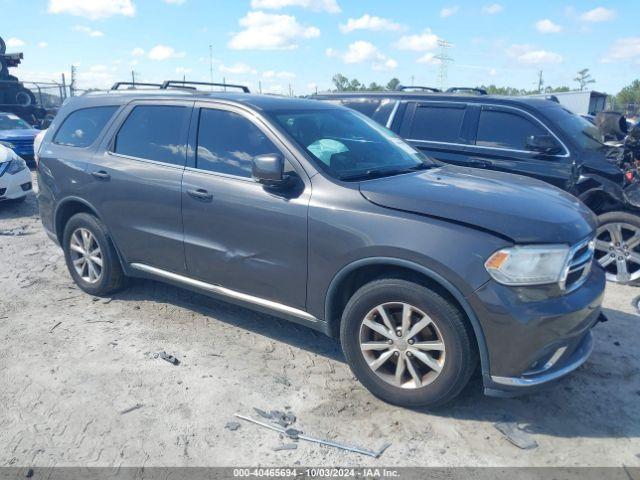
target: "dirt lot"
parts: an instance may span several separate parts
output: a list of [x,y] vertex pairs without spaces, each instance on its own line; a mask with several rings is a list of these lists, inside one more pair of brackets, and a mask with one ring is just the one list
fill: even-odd
[[[46,237],[38,220],[36,200],[32,195],[24,205],[0,204],[0,466],[176,466],[297,465],[448,466],[640,466],[640,318],[630,303],[640,289],[609,285],[604,306],[610,321],[595,328],[596,349],[589,362],[568,378],[544,392],[517,399],[484,398],[476,381],[452,406],[433,412],[408,410],[390,406],[374,398],[353,378],[335,342],[303,327],[152,281],[135,281],[129,289],[109,299],[92,298],[76,288],[67,273],[61,250]],[[276,433],[244,422],[236,432],[224,428],[236,411],[256,417],[253,407],[269,410],[290,408],[299,417],[295,426],[309,434],[375,449],[390,441],[392,445],[378,460],[300,441],[297,450],[273,451],[282,441]],[[517,422],[540,446],[530,450],[517,449],[493,425],[504,419]],[[155,356],[161,350],[177,356],[182,362],[176,367]]]

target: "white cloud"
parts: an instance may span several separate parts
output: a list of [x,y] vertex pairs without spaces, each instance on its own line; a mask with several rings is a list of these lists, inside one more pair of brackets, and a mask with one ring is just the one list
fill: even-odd
[[417,59],[417,63],[425,64],[430,65],[438,65],[442,62],[437,58],[436,59],[436,54],[430,52]]
[[602,62],[607,63],[623,60],[628,60],[635,59],[640,63],[640,37],[628,37],[624,38],[619,38],[611,45],[607,54],[602,60]]
[[135,8],[131,0],[49,0],[48,12],[53,14],[66,13],[77,16],[85,17],[93,20],[101,18],[107,18],[114,15],[135,16]]
[[558,64],[563,62],[563,57],[555,52],[537,49],[529,45],[516,45],[511,46],[506,52],[511,57],[520,63],[530,65],[553,64]]
[[265,71],[262,76],[266,79],[276,78],[291,79],[295,78],[296,76],[294,73],[285,71],[278,71],[268,70],[270,71]]
[[9,48],[17,48],[25,46],[25,42],[22,40],[18,38],[14,37],[11,37],[6,40],[6,46]]
[[73,27],[73,30],[79,32],[84,33],[92,37],[103,37],[105,33],[101,32],[103,31],[95,30],[87,26],[77,25]]
[[398,65],[394,59],[388,57],[380,52],[375,45],[365,41],[356,41],[349,45],[346,51],[341,52],[330,49],[326,49],[326,55],[330,57],[341,59],[345,64],[357,64],[371,61],[371,65],[374,70],[394,70]]
[[340,24],[339,27],[342,33],[350,33],[357,30],[384,31],[399,31],[403,26],[388,19],[387,19],[367,14],[363,14],[360,18],[349,18],[346,24]]
[[543,19],[538,21],[535,25],[538,32],[546,34],[551,33],[558,33],[562,31],[562,27],[559,25],[548,19]]
[[240,75],[247,74],[255,74],[258,72],[248,65],[243,63],[236,63],[230,66],[220,65],[218,70],[223,73]]
[[314,11],[325,11],[331,13],[340,13],[341,9],[335,0],[251,0],[251,7],[254,9],[274,9],[278,10],[287,7],[293,6],[305,8]]
[[251,49],[262,50],[289,49],[297,48],[297,40],[303,38],[314,38],[320,36],[320,30],[312,26],[304,26],[298,23],[294,16],[286,15],[267,14],[261,11],[252,11],[238,21],[244,30],[234,35],[228,45],[230,49],[241,50]]
[[497,3],[493,3],[495,4],[486,5],[482,7],[482,11],[483,13],[493,15],[501,12],[504,8],[501,4]]
[[48,43],[43,41],[41,42],[40,42],[36,45],[40,48],[44,48],[48,47]]
[[615,19],[617,15],[615,10],[602,7],[598,7],[584,13],[580,16],[580,20],[591,23],[606,22]]
[[77,77],[79,88],[86,89],[92,88],[107,89],[116,81],[113,75],[105,65],[98,64],[90,66],[87,70],[78,68],[77,73]]
[[164,45],[159,44],[155,46],[150,50],[148,54],[148,58],[152,60],[165,60],[173,58],[181,58],[185,56],[185,52],[177,52],[171,47]]
[[395,47],[401,50],[420,51],[425,51],[435,49],[438,45],[438,36],[433,33],[430,29],[426,29],[423,33],[419,34],[409,35],[401,37],[395,44]]
[[447,18],[451,16],[456,14],[459,10],[459,6],[452,6],[450,7],[445,7],[441,9],[440,13],[440,17],[443,18]]
[[145,50],[139,47],[136,47],[130,52],[131,56],[137,57],[142,56],[145,54]]

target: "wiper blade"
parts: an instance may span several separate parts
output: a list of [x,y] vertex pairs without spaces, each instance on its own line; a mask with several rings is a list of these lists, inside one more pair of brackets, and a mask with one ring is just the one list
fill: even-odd
[[424,170],[437,167],[437,165],[432,165],[424,163],[411,167],[407,167],[392,169],[389,168],[385,169],[371,169],[356,173],[339,176],[339,180],[348,180],[367,179],[379,177],[390,176],[413,172],[420,170]]

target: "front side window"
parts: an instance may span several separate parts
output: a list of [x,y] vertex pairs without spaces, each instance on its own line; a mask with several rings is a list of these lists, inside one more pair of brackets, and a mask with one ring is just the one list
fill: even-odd
[[19,130],[30,129],[33,127],[16,115],[12,114],[0,114],[0,130]]
[[128,156],[181,166],[185,164],[186,156],[186,146],[182,133],[184,123],[191,109],[181,106],[149,105],[135,107],[121,127],[116,137],[114,148],[115,153]]
[[269,114],[280,127],[284,129],[301,148],[306,151],[319,167],[335,178],[346,180],[355,180],[397,174],[432,167],[434,163],[390,131],[364,116],[353,111],[338,109],[317,109],[319,110],[274,111]]
[[58,130],[54,138],[53,142],[61,145],[77,147],[86,147],[90,145],[95,141],[99,134],[118,108],[118,106],[103,106],[77,110],[69,115]]
[[451,107],[433,106],[417,106],[410,132],[410,138],[417,140],[431,141],[453,143],[465,143],[461,136],[461,130],[466,109],[462,106]]
[[252,161],[254,157],[265,154],[280,153],[277,148],[262,131],[246,118],[234,112],[214,109],[202,109],[200,113],[200,119],[198,131],[197,156],[196,164],[198,169],[242,177],[250,178],[252,170]]
[[599,150],[605,148],[604,142],[605,140],[601,131],[592,123],[580,116],[560,106],[549,106],[542,109],[545,115],[551,119],[560,131],[571,138],[577,145],[586,150]]
[[518,114],[502,111],[483,109],[480,115],[476,141],[475,145],[524,151],[528,150],[526,143],[529,136],[549,135],[547,131],[543,129],[540,125]]

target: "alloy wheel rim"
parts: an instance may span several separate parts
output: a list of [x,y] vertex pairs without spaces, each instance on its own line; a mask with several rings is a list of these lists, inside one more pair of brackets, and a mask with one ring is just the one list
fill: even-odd
[[91,232],[85,228],[78,228],[72,234],[70,238],[70,246],[71,260],[76,273],[85,281],[92,284],[96,283],[101,279],[103,268],[103,259],[101,250],[97,241]]
[[595,256],[600,265],[605,269],[607,280],[620,283],[626,283],[634,281],[640,278],[640,228],[628,223],[616,222],[602,225],[598,229],[595,250]]
[[377,306],[368,312],[362,321],[359,334],[359,343],[361,352],[368,366],[379,378],[396,387],[406,389],[415,389],[425,387],[434,381],[441,373],[445,363],[445,348],[443,336],[433,319],[415,306],[402,302],[389,302]]

